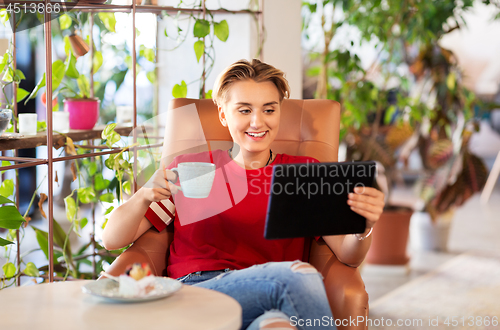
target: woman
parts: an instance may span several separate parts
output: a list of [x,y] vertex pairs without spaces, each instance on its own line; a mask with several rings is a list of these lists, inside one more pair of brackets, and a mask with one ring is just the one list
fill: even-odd
[[[144,187],[111,214],[103,234],[103,244],[108,249],[120,248],[136,240],[152,225],[161,231],[171,219],[154,211],[161,202],[164,212],[173,211],[167,202],[175,195],[174,239],[170,247],[168,275],[189,284],[220,291],[234,297],[243,307],[243,329],[260,329],[275,328],[294,329],[301,328],[299,323],[290,320],[332,318],[321,276],[311,265],[300,261],[305,239],[264,240],[263,232],[268,196],[261,188],[270,184],[269,172],[274,164],[318,162],[312,158],[273,153],[270,146],[278,133],[282,100],[290,95],[289,88],[283,72],[254,58],[251,62],[244,60],[234,63],[219,75],[213,89],[214,102],[217,106],[221,124],[229,130],[234,143],[231,150],[178,156],[166,170],[157,171],[150,181],[153,185],[149,188]],[[322,237],[341,262],[354,267],[361,264],[370,245],[372,229],[382,212],[384,201],[384,194],[372,187],[349,195],[348,203],[353,210],[367,219],[365,234],[329,236]],[[182,161],[207,161],[215,163],[218,170],[211,194],[205,202],[190,200],[177,193],[177,187],[168,181],[176,181],[177,175],[170,170]],[[321,330],[335,327],[320,325]]]

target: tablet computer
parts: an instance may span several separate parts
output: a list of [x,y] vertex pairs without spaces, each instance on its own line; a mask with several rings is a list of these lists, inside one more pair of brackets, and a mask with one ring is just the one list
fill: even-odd
[[352,211],[347,203],[348,195],[356,187],[372,187],[376,176],[376,165],[374,161],[360,162],[282,164],[274,165],[267,212],[264,237],[268,239],[290,238],[363,233],[366,227],[366,218]]

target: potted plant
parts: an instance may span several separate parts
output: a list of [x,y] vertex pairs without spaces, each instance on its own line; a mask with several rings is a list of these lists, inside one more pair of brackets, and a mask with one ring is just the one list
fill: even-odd
[[[441,68],[434,68],[434,62],[424,68],[418,66],[425,63],[414,59],[415,50],[431,48],[435,51],[439,40],[442,36],[462,26],[455,17],[455,7],[460,6],[463,13],[472,7],[471,1],[451,6],[445,2],[424,1],[411,4],[409,8],[402,9],[399,1],[391,0],[383,3],[364,0],[356,2],[342,2],[331,0],[305,4],[304,28],[307,32],[314,22],[321,22],[320,28],[323,33],[322,43],[318,52],[312,53],[311,60],[319,62],[319,67],[312,67],[306,72],[311,76],[319,76],[315,97],[335,99],[342,104],[341,139],[346,146],[346,160],[376,160],[384,167],[386,180],[386,200],[396,179],[402,181],[401,165],[408,161],[409,154],[417,145],[423,145],[422,134],[430,128],[424,124],[430,118],[431,125],[443,134],[456,126],[458,115],[465,113],[470,115],[471,95],[467,91],[461,94],[450,88],[459,102],[453,101],[447,105],[439,104],[435,106],[429,102],[429,96],[422,92],[422,86],[412,81],[432,78]],[[386,210],[374,229],[372,245],[367,256],[367,262],[382,264],[405,264],[408,260],[406,248],[412,209],[395,209],[387,202]],[[375,42],[378,55],[367,70],[363,69],[359,57],[350,51],[353,47],[342,45],[333,51],[331,45],[337,30],[344,25],[354,25],[359,29],[362,40]],[[459,164],[467,159],[476,164],[480,163],[466,151],[469,131],[461,128],[455,131],[461,143],[466,143],[457,154]],[[434,84],[432,93],[437,93],[439,100],[449,102],[446,95],[442,94],[443,82],[451,84],[452,78],[446,74],[440,84]],[[430,200],[439,201],[442,190],[443,198],[451,190],[443,188],[433,193]],[[342,5],[344,15],[328,15],[328,10]],[[443,124],[443,118],[450,113],[447,129]],[[396,252],[396,248],[391,246],[396,240],[401,251]],[[457,63],[453,62],[448,67],[456,71]],[[318,13],[322,16],[320,20],[310,19]],[[395,261],[385,260],[391,255],[397,256]],[[401,229],[401,233],[390,233],[395,228]],[[427,10],[429,5],[433,5],[434,11]],[[416,69],[423,70],[421,77]],[[482,182],[477,182],[476,191]],[[434,203],[426,203],[429,207]],[[458,177],[461,172],[456,170]],[[466,122],[472,119],[468,116]]]
[[[80,30],[81,23],[80,16],[74,17],[67,14],[64,14],[59,17],[59,21],[61,30],[70,31],[70,35],[64,36],[64,48],[66,56],[64,62],[58,59],[52,63],[52,96],[53,100],[57,99],[59,93],[63,96],[64,111],[69,113],[69,125],[71,129],[92,129],[95,125],[99,117],[100,99],[91,96],[91,87],[88,79],[86,75],[78,71],[77,66],[83,59],[89,49],[88,45],[75,30]],[[102,53],[98,51],[94,51],[94,56],[92,60],[92,69],[91,74],[96,73],[103,63]],[[37,96],[39,90],[46,86],[45,73],[25,102]],[[58,111],[58,103],[53,109],[53,111]],[[46,103],[44,98],[45,92],[42,96],[42,102]]]
[[449,232],[455,209],[469,199],[473,194],[482,190],[487,180],[488,172],[483,161],[469,150],[469,143],[471,135],[480,128],[474,114],[474,107],[478,100],[475,95],[463,87],[460,73],[456,68],[456,58],[451,52],[436,45],[430,45],[422,48],[419,55],[412,65],[412,69],[418,79],[427,79],[431,81],[432,87],[435,92],[434,111],[435,116],[426,120],[424,125],[425,129],[420,129],[416,147],[422,160],[424,174],[417,183],[416,190],[421,200],[420,209],[414,215],[412,219],[411,242],[413,248],[418,249],[446,251]]
[[[314,5],[305,5],[311,14],[322,12],[322,26],[324,43],[322,52],[312,54],[311,60],[319,62],[319,66],[310,68],[306,74],[319,77],[316,86],[315,97],[334,99],[342,104],[340,138],[346,150],[345,161],[374,160],[379,164],[378,183],[388,202],[392,184],[399,175],[398,164],[398,154],[413,135],[414,127],[422,110],[412,104],[407,88],[399,86],[391,87],[388,83],[392,79],[403,80],[398,75],[388,70],[390,66],[398,65],[398,57],[393,55],[397,53],[385,39],[380,39],[379,46],[389,57],[377,64],[382,68],[376,72],[379,83],[374,78],[374,72],[370,73],[363,69],[361,59],[347,48],[342,46],[338,49],[330,50],[330,44],[334,37],[336,30],[351,19],[350,14],[355,10],[345,11],[344,20],[327,24],[326,5],[318,3]],[[366,259],[369,263],[386,264],[407,264],[406,248],[409,228],[409,222],[412,212],[410,208],[395,207],[386,202],[386,207],[373,232],[372,244]],[[414,111],[408,113],[403,110],[408,106],[415,107]],[[306,22],[313,21],[306,18]]]
[[[12,49],[8,49],[0,59],[1,90],[0,95],[0,135],[7,131],[10,121],[13,117],[14,102],[20,102],[27,97],[29,93],[24,89],[19,87],[20,81],[26,78],[22,71],[13,67]],[[11,87],[16,87],[16,100],[14,100],[13,93]]]
[[[88,78],[76,69],[77,59],[69,45],[69,38],[65,38],[66,46],[65,48],[67,57],[64,62],[59,59],[53,62],[52,67],[52,96],[53,100],[57,98],[58,94],[62,94],[64,98],[64,111],[69,112],[69,125],[71,129],[92,129],[96,123],[99,117],[99,111],[100,99],[90,96],[90,86]],[[46,86],[45,73],[25,102],[36,97],[39,90]],[[94,61],[94,73],[102,65],[102,56],[99,61]],[[53,109],[53,111],[58,111],[58,103]]]

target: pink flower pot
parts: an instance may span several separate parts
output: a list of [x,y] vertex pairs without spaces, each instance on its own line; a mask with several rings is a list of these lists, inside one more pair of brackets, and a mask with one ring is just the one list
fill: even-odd
[[99,112],[100,100],[96,98],[84,98],[80,99],[75,98],[71,99],[64,99],[64,111],[69,113],[69,123],[70,129],[76,129],[87,130],[92,129],[95,125],[99,117]]

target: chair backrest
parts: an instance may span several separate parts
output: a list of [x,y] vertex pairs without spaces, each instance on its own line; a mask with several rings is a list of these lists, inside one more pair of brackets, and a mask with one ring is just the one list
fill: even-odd
[[[338,160],[338,152],[340,121],[340,103],[330,100],[308,100],[286,99],[282,102],[280,128],[276,139],[271,147],[273,152],[301,156],[308,156],[316,158],[321,162],[333,162]],[[165,141],[176,141],[179,147],[184,141],[189,143],[183,145],[199,146],[190,148],[192,152],[207,150],[204,140],[208,141],[209,149],[228,149],[232,144],[232,140],[227,128],[222,126],[219,120],[217,108],[211,99],[175,99],[170,102],[168,119],[171,124],[166,126]],[[195,109],[199,118],[199,123],[193,123],[198,118],[190,118],[192,128],[187,128],[184,122],[188,120],[183,116],[183,112],[178,110],[182,107],[186,107],[185,114]],[[176,151],[187,151],[184,149],[171,150],[173,144],[164,143],[163,157],[168,163],[172,156],[177,155]],[[183,125],[178,125],[178,116],[182,116]],[[199,136],[193,138],[193,134]],[[199,128],[201,122],[201,131]]]

